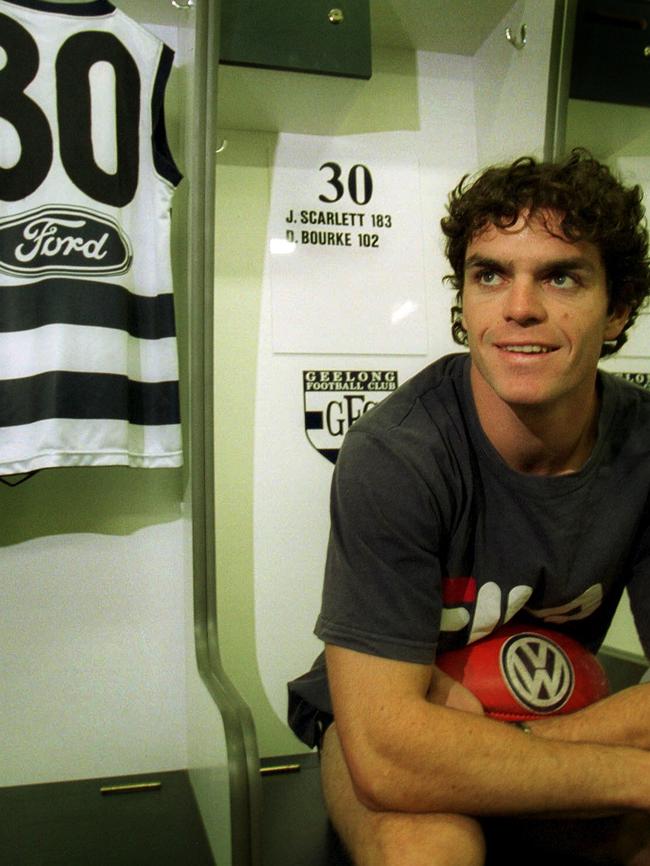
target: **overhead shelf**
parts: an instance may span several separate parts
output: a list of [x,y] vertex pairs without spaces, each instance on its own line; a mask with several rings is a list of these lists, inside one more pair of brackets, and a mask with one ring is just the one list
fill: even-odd
[[368,0],[284,0],[281,4],[274,0],[222,0],[221,13],[221,37],[220,60],[226,64],[366,79],[371,75],[370,16]]

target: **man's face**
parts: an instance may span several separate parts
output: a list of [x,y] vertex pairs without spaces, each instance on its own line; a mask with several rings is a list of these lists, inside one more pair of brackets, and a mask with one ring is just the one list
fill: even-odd
[[[588,242],[569,243],[559,233],[551,234],[540,217],[527,218],[524,213],[512,227],[503,229],[490,225],[470,241],[466,252],[463,297],[463,323],[466,329],[475,375],[505,402],[513,406],[549,405],[559,400],[589,399],[593,396],[596,370],[603,341],[617,338],[627,319],[628,309],[609,314],[605,271],[598,247]],[[557,222],[552,213],[546,214],[548,226],[554,231]]]

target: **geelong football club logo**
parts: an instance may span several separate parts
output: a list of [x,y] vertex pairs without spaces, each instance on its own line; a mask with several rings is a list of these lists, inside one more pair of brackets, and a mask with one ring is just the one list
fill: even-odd
[[631,382],[636,385],[647,390],[650,390],[650,373],[638,372],[634,373],[630,372],[623,372],[615,374],[626,380]]
[[574,688],[574,673],[572,665],[566,653],[552,639],[533,633],[525,633],[513,636],[504,643],[500,656],[500,664],[504,680],[513,697],[528,710],[538,714],[551,713],[562,707],[570,698]]
[[121,274],[127,272],[131,265],[132,251],[129,241],[117,223],[109,217],[84,208],[53,205],[22,213],[0,220],[0,270],[16,276],[71,275],[96,275]]
[[304,415],[306,435],[312,446],[331,462],[335,463],[345,434],[353,423],[397,387],[398,381],[397,371],[375,370],[354,371],[346,370],[303,370]]

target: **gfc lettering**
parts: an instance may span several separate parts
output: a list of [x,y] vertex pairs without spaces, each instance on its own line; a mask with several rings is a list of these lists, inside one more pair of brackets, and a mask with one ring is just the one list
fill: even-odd
[[367,411],[377,404],[373,401],[369,401],[359,395],[345,395],[341,401],[332,401],[327,405],[325,413],[325,422],[329,434],[336,437],[343,436],[350,426]]

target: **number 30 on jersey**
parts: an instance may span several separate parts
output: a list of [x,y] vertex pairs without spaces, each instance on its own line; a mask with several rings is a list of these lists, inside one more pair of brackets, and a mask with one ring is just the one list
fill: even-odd
[[[110,206],[123,207],[133,199],[138,185],[140,78],[136,63],[122,43],[111,32],[83,31],[72,35],[62,45],[56,57],[54,70],[42,68],[37,44],[32,36],[21,24],[0,13],[0,46],[6,56],[6,63],[0,71],[0,117],[13,126],[20,142],[20,155],[13,165],[0,167],[0,201],[20,201],[36,191],[48,175],[54,158],[54,136],[44,110],[25,91],[39,73],[55,83],[59,154],[65,172],[76,187],[94,200]],[[115,75],[116,172],[105,172],[95,160],[91,130],[91,88],[89,74],[93,65],[103,61],[111,66]]]

